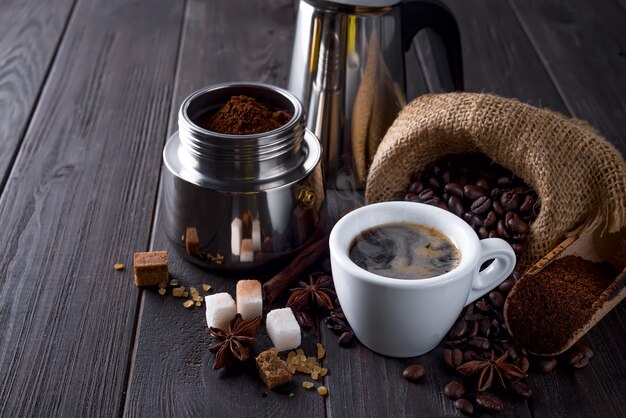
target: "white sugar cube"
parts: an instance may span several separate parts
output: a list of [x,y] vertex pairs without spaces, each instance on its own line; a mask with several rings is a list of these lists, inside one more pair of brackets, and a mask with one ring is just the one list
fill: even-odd
[[261,251],[262,247],[261,234],[260,221],[259,219],[255,219],[252,224],[252,239],[254,251]]
[[257,280],[241,280],[237,282],[236,289],[236,299],[237,313],[240,313],[244,320],[253,318],[262,314],[262,288],[261,283]]
[[300,346],[301,338],[300,327],[290,307],[282,309],[274,309],[267,314],[266,321],[266,328],[274,346],[280,351],[294,349]]
[[237,217],[232,220],[231,226],[231,251],[233,255],[238,256],[240,255],[240,250],[242,238],[242,220]]
[[252,239],[243,239],[241,242],[240,261],[243,262],[250,262],[254,261],[254,251],[253,246]]
[[206,318],[208,327],[228,328],[228,323],[236,316],[236,304],[232,297],[227,293],[217,293],[205,297],[206,311]]

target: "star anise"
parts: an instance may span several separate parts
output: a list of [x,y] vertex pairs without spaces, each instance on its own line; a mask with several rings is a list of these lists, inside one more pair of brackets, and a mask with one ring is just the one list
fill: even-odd
[[527,376],[524,372],[514,365],[506,362],[508,352],[503,353],[500,357],[496,358],[492,351],[490,358],[483,360],[474,360],[464,363],[457,367],[458,372],[465,376],[473,376],[480,373],[478,381],[478,391],[484,391],[490,388],[492,384],[494,373],[497,377],[502,387],[506,388],[505,380],[507,381],[519,379]]
[[314,278],[312,274],[309,277],[309,283],[299,281],[299,287],[290,290],[292,293],[287,302],[287,307],[290,307],[296,311],[303,311],[309,308],[317,307],[325,311],[329,311],[333,309],[333,299],[337,297],[333,287],[332,278],[324,273]]
[[225,331],[219,328],[213,327],[209,328],[211,334],[217,341],[209,347],[210,352],[216,353],[215,363],[213,369],[216,370],[225,367],[231,367],[236,361],[243,362],[247,360],[250,352],[250,347],[256,342],[256,336],[261,319],[261,315],[249,320],[243,320],[240,314],[237,314],[234,319],[230,322],[229,330]]

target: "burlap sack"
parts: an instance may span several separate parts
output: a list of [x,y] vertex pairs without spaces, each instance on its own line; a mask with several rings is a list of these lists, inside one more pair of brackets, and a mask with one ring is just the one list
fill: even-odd
[[522,178],[538,192],[541,204],[539,216],[532,226],[521,266],[528,266],[545,255],[568,235],[587,227],[599,226],[613,233],[626,225],[626,165],[620,153],[597,132],[586,123],[546,110],[539,109],[515,100],[486,94],[464,93],[450,93],[421,96],[405,107],[387,132],[376,153],[368,174],[366,189],[366,201],[370,203],[392,199],[395,192],[404,191],[409,187],[411,174],[424,168],[446,154],[455,153],[481,152]]
[[378,38],[372,35],[368,44],[367,59],[363,75],[356,94],[351,119],[351,146],[356,178],[360,188],[365,184],[367,173],[367,166],[371,162],[386,131],[400,111],[406,104],[405,96],[401,87],[395,82],[386,65],[378,44]]

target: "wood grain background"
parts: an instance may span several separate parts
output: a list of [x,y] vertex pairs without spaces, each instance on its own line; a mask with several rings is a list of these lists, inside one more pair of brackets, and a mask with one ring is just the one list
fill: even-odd
[[[417,359],[392,359],[379,356],[357,344],[343,350],[336,345],[337,337],[324,328],[304,334],[303,347],[310,353],[319,340],[329,349],[324,363],[331,371],[325,382],[331,394],[325,399],[296,385],[279,392],[268,392],[254,375],[240,371],[215,371],[202,309],[184,310],[180,299],[159,296],[153,289],[137,290],[132,283],[132,252],[169,249],[171,275],[187,285],[209,283],[218,291],[234,292],[235,279],[204,271],[182,260],[162,232],[159,215],[161,151],[168,136],[175,131],[178,106],[189,93],[206,85],[226,81],[261,81],[285,87],[293,39],[296,1],[192,0],[171,3],[161,0],[47,0],[0,0],[0,242],[5,242],[0,257],[0,416],[425,416],[458,415],[440,388],[453,377],[442,367],[441,348]],[[457,17],[462,35],[466,89],[513,97],[589,121],[624,154],[626,146],[626,0],[609,0],[591,3],[581,0],[445,0]],[[508,401],[503,416],[622,416],[623,389],[626,385],[625,304],[619,305],[582,341],[596,352],[590,367],[576,372],[561,370],[549,375],[532,374],[533,399]],[[429,34],[418,34],[407,57],[408,97],[441,90],[433,71]],[[418,360],[429,370],[424,385],[410,384],[399,377],[405,365]],[[329,193],[331,217],[344,211],[349,201]],[[262,331],[258,347],[269,346],[267,335]],[[120,273],[111,268],[116,261],[128,267]],[[261,279],[272,275],[271,269],[261,273]]]

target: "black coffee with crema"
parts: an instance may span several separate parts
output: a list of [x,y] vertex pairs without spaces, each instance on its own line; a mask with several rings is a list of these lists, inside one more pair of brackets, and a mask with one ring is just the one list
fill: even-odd
[[351,244],[349,254],[350,259],[361,268],[378,275],[400,279],[422,279],[438,276],[452,270],[459,264],[461,256],[457,247],[440,231],[423,225],[405,222],[386,224],[365,230],[356,237]]

